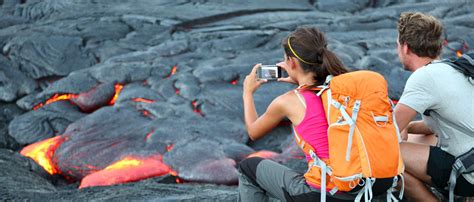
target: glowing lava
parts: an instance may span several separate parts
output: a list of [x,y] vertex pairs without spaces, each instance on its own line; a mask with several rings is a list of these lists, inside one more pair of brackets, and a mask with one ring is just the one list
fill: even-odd
[[154,131],[149,132],[146,136],[145,139],[146,142],[150,137],[151,137]]
[[29,145],[22,149],[20,153],[24,156],[31,158],[46,170],[50,175],[55,174],[60,172],[57,167],[53,164],[52,159],[55,151],[60,145],[60,144],[66,140],[66,138],[61,136],[58,136],[51,138]]
[[167,174],[171,174],[172,172],[171,168],[167,165],[162,162],[162,158],[159,154],[154,156],[146,157],[145,158],[132,156],[128,156],[116,162],[97,172],[88,175],[84,178],[82,180],[79,188],[82,188],[94,186],[105,186],[124,183],[137,181],[148,178],[152,177],[161,176]]
[[279,155],[278,153],[266,150],[260,150],[262,151],[258,151],[251,154],[247,156],[247,158],[254,157],[259,157],[267,159],[270,159],[275,157]]
[[116,84],[115,87],[115,93],[112,99],[110,100],[109,105],[114,105],[123,87],[124,86],[120,84]]
[[199,110],[199,105],[197,104],[197,100],[193,100],[191,104],[192,104],[193,110],[193,111],[201,116],[205,116],[204,115],[200,109]]
[[55,94],[54,96],[49,99],[44,103],[40,103],[33,107],[33,110],[36,110],[40,108],[45,105],[58,101],[63,100],[69,100],[73,98],[77,98],[79,96],[75,94]]
[[164,78],[168,78],[175,74],[177,71],[177,66],[176,65],[172,67],[171,72]]
[[461,50],[458,50],[456,53],[457,57],[462,57],[462,53],[463,54]]
[[167,152],[171,151],[174,145],[172,144],[169,145],[168,144],[166,150],[167,148]]
[[237,85],[238,81],[238,79],[234,79],[236,80],[232,80],[230,83],[233,85]]
[[150,100],[143,98],[134,98],[133,101],[136,102],[150,103],[154,103],[155,101],[154,100]]

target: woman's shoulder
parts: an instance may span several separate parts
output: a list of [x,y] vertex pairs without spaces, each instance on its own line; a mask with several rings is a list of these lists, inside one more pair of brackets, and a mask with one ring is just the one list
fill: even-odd
[[289,105],[291,105],[296,101],[298,100],[297,96],[294,91],[295,90],[291,90],[275,98],[273,101],[274,104],[279,106],[281,107],[285,107]]
[[278,97],[277,98],[277,99],[286,100],[286,101],[291,100],[297,98],[297,96],[294,91],[296,90],[291,90],[283,94]]

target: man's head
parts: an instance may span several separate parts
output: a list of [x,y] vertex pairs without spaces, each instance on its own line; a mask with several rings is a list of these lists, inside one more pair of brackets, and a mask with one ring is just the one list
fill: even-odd
[[440,21],[431,15],[418,12],[405,12],[400,15],[397,28],[398,30],[398,51],[401,62],[405,67],[409,69],[413,62],[413,58],[420,58],[435,59],[439,57],[441,53],[443,41],[443,27]]

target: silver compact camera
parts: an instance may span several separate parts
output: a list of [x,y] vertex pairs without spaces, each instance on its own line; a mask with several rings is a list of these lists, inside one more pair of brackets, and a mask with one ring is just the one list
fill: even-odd
[[261,65],[257,70],[257,78],[260,79],[273,80],[277,80],[278,78],[282,78],[282,72],[281,67],[274,65]]

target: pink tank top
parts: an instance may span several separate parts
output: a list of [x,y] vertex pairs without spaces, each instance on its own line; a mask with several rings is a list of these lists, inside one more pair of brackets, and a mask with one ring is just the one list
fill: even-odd
[[[316,95],[313,91],[303,90],[299,90],[299,94],[304,98],[306,105],[306,109],[304,117],[300,124],[293,126],[296,131],[304,141],[312,146],[315,150],[316,155],[321,159],[328,159],[329,157],[327,132],[328,126],[327,120],[325,114],[324,107],[320,97]],[[307,153],[306,156],[307,161],[311,160],[311,158]]]

